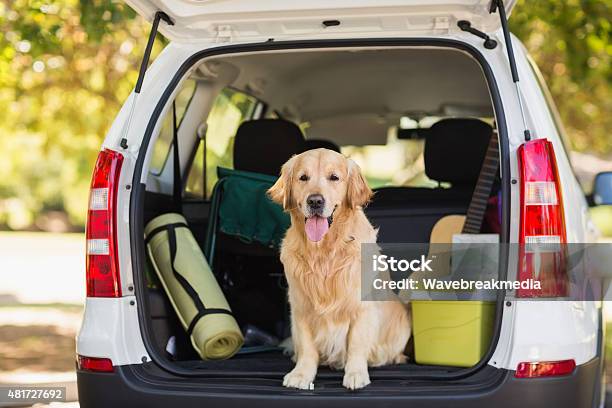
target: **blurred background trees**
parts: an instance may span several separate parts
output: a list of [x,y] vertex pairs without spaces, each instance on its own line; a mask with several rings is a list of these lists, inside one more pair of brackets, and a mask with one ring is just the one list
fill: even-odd
[[612,33],[612,0],[520,0],[510,18],[510,28],[523,42],[539,67],[552,94],[574,149],[581,151],[589,151],[606,155],[612,152],[612,137],[609,133],[612,129],[612,95],[610,94],[612,45],[609,40]]
[[[2,156],[0,163],[0,225],[11,229],[34,228],[62,230],[68,225],[78,228],[83,227],[92,167],[104,136],[118,110],[133,88],[149,27],[123,2],[107,0],[61,0],[53,1],[21,0],[13,1],[7,0],[0,3],[0,149]],[[157,44],[157,53],[162,44]]]
[[[77,230],[83,228],[91,169],[103,138],[122,103],[132,90],[150,26],[120,0],[0,0],[0,7],[0,178],[0,229],[37,229],[61,231],[69,228]],[[574,149],[608,158],[612,155],[612,138],[606,133],[612,129],[611,72],[610,68],[612,0],[521,0],[510,18],[512,31],[522,40],[541,69],[559,109]],[[163,47],[162,39],[157,39],[154,55]]]

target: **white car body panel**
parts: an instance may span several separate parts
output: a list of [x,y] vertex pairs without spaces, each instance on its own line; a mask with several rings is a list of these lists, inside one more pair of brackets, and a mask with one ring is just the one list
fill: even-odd
[[[499,343],[490,362],[493,366],[514,370],[520,362],[535,361],[553,361],[574,358],[577,364],[583,364],[591,360],[597,354],[600,302],[574,301],[527,301],[521,300],[504,307],[504,314]],[[574,176],[559,135],[533,72],[528,65],[525,48],[515,38],[513,41],[520,81],[520,87],[529,127],[534,138],[548,138],[554,145],[562,188],[568,242],[582,243],[590,241],[586,235],[588,219],[588,208],[581,189]],[[518,174],[516,150],[523,142],[521,127],[517,137],[510,137],[510,153],[512,178],[519,180]],[[512,196],[511,213],[519,215],[520,209],[518,183],[512,185]],[[511,242],[518,242],[518,215],[511,222]],[[508,271],[510,280],[516,277],[516,262],[512,263]],[[521,124],[520,112],[515,112],[514,120],[516,124]],[[507,106],[504,100],[508,121],[511,121]]]
[[[87,299],[83,325],[77,339],[77,350],[80,355],[111,358],[115,365],[137,364],[149,357],[144,347],[138,322],[137,305],[129,305],[134,300],[129,223],[129,209],[132,189],[125,187],[131,184],[134,168],[144,134],[156,105],[180,66],[195,53],[218,45],[208,41],[198,42],[171,42],[154,62],[147,72],[140,96],[133,94],[129,97],[104,141],[103,147],[122,152],[125,156],[120,182],[118,200],[118,233],[121,279],[123,299]],[[584,364],[596,356],[599,308],[598,302],[571,302],[519,301],[504,307],[501,334],[494,354],[489,364],[499,368],[514,370],[520,361],[547,361],[574,358],[577,364]],[[517,41],[515,49],[528,123],[535,138],[546,137],[553,142],[559,166],[566,217],[568,242],[588,242],[586,203],[563,151],[561,142],[534,77],[527,64],[523,49]],[[493,50],[484,49],[482,40],[451,27],[442,34],[433,34],[430,38],[463,41],[480,51],[492,69],[502,102],[508,131],[511,178],[518,178],[516,150],[523,142],[523,128],[515,86],[512,82],[505,49],[500,46]],[[511,242],[518,242],[519,183],[511,185]],[[148,164],[153,149],[149,149],[140,181],[145,184],[148,176]],[[316,39],[347,36],[346,32],[334,35],[313,33],[308,38]],[[509,263],[509,279],[516,273],[516,258]],[[491,35],[502,45],[504,39],[500,30]],[[161,121],[157,123],[151,142],[151,147],[159,132]],[[161,1],[133,1],[129,3],[156,4]],[[122,138],[127,140],[128,148],[124,150],[119,145]],[[376,37],[396,35],[392,30]],[[457,3],[485,3],[483,2],[457,1]]]
[[[319,0],[301,1],[267,0],[254,1],[246,0],[203,0],[198,1],[182,0],[126,0],[128,4],[150,22],[157,11],[164,11],[173,21],[174,25],[160,24],[160,32],[173,41],[207,41],[224,42],[261,41],[272,37],[277,40],[294,39],[319,35],[341,35],[345,37],[376,36],[392,33],[399,35],[432,34],[448,28],[460,20],[469,20],[478,28],[485,31],[493,31],[500,27],[499,15],[489,13],[491,0]],[[504,7],[509,15],[517,0],[507,0]],[[325,27],[321,22],[331,20],[340,21],[339,25]]]
[[77,336],[76,347],[77,355],[102,358],[110,358],[114,365],[140,364],[149,359],[142,340],[134,296],[126,296],[119,298],[87,298],[81,327]]

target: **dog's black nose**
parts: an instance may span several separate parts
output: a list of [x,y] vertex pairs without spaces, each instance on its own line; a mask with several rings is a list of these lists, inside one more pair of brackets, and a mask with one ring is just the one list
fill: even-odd
[[315,210],[319,210],[322,209],[325,203],[325,201],[324,197],[320,194],[313,194],[309,196],[308,196],[306,202],[307,200],[307,204],[311,209]]

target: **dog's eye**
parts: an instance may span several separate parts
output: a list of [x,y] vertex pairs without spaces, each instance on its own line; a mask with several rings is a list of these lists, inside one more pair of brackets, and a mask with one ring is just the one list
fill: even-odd
[[304,174],[300,176],[299,180],[302,181],[307,181],[309,180],[309,176],[308,176],[305,174]]
[[339,179],[339,178],[336,174],[332,174],[329,176],[329,180],[332,181],[338,181]]

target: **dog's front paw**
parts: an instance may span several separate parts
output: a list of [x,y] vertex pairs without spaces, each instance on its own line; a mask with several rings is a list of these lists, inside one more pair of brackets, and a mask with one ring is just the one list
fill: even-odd
[[315,375],[294,369],[292,371],[285,375],[283,382],[283,386],[290,388],[304,389],[306,390],[311,389],[311,384],[313,384],[314,379]]
[[363,388],[369,384],[370,384],[370,380],[369,375],[367,371],[355,371],[351,372],[346,372],[343,381],[343,385],[345,388],[353,390]]

